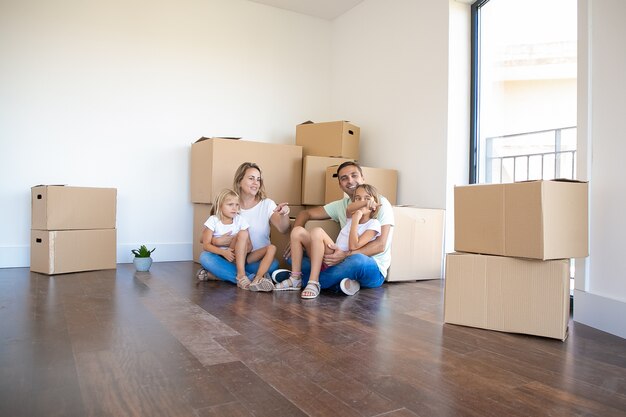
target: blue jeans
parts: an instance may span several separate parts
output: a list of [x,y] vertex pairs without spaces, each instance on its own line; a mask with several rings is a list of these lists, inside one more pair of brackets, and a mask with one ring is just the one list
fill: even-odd
[[[320,273],[319,281],[322,289],[332,289],[339,292],[339,284],[343,278],[347,278],[358,281],[363,288],[375,288],[381,286],[386,278],[381,273],[375,261],[371,257],[361,254],[354,254],[346,258],[340,263],[329,267]],[[310,259],[304,255],[302,262],[303,288],[307,284],[310,272]]]
[[[203,268],[220,279],[226,281],[237,284],[237,271],[235,263],[230,262],[221,256],[204,250],[200,255],[199,260]],[[245,267],[246,274],[256,274],[260,264],[260,261],[246,264]],[[269,275],[278,268],[279,264],[277,260],[274,259],[269,269]]]

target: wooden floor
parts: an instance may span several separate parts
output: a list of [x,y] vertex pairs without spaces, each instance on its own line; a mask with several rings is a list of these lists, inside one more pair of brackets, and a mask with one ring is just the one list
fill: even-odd
[[442,324],[443,281],[430,281],[386,284],[378,289],[364,290],[352,297],[324,293],[318,300],[302,301],[297,293],[251,293],[222,282],[196,282],[194,275],[197,265],[191,262],[154,263],[150,273],[135,273],[131,264],[119,264],[118,269],[49,277],[20,269],[0,269],[0,416],[391,416],[626,416],[626,340],[571,322],[569,339],[563,341]]

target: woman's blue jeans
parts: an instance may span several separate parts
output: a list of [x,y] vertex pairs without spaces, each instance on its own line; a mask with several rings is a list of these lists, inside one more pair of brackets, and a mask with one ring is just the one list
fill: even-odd
[[[221,256],[207,251],[203,251],[200,256],[199,260],[204,269],[222,280],[231,282],[237,285],[237,272],[235,263],[230,262]],[[245,265],[246,274],[256,274],[260,264],[260,261],[251,263]],[[279,264],[277,260],[274,259],[269,269],[269,275],[278,268]]]

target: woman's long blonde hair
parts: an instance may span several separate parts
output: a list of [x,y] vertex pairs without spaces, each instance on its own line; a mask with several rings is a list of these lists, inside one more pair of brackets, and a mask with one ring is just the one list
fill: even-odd
[[261,178],[260,185],[256,198],[259,200],[265,199],[266,197],[263,178],[261,169],[256,163],[250,162],[243,162],[238,168],[234,176],[233,184],[233,188],[240,196],[241,192],[241,188],[240,183],[243,179],[247,170],[251,168],[258,170]]
[[224,220],[224,216],[223,216],[221,208],[225,201],[229,197],[233,197],[239,201],[239,195],[234,191],[230,189],[223,189],[217,196],[214,202],[214,204],[211,210],[211,215],[216,215],[222,223]]

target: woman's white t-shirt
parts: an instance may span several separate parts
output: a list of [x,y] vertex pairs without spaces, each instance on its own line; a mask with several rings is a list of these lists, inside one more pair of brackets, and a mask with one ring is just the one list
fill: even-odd
[[270,218],[274,212],[274,210],[277,206],[273,200],[266,198],[258,203],[253,207],[249,209],[241,209],[240,212],[241,216],[247,220],[249,224],[249,232],[252,245],[254,250],[268,246],[270,243]]
[[[336,244],[339,249],[345,252],[349,250],[349,235],[352,222],[352,218],[348,218],[345,226],[341,230],[336,240]],[[357,229],[357,233],[359,237],[367,230],[374,230],[376,233],[374,237],[369,241],[375,240],[381,233],[381,225],[378,219],[370,219],[366,222],[358,225]]]
[[213,237],[220,237],[226,234],[236,235],[239,231],[249,229],[249,224],[247,220],[240,215],[238,213],[233,219],[232,224],[225,224],[219,219],[217,215],[213,215],[209,217],[205,223],[205,226],[209,229],[213,231]]

